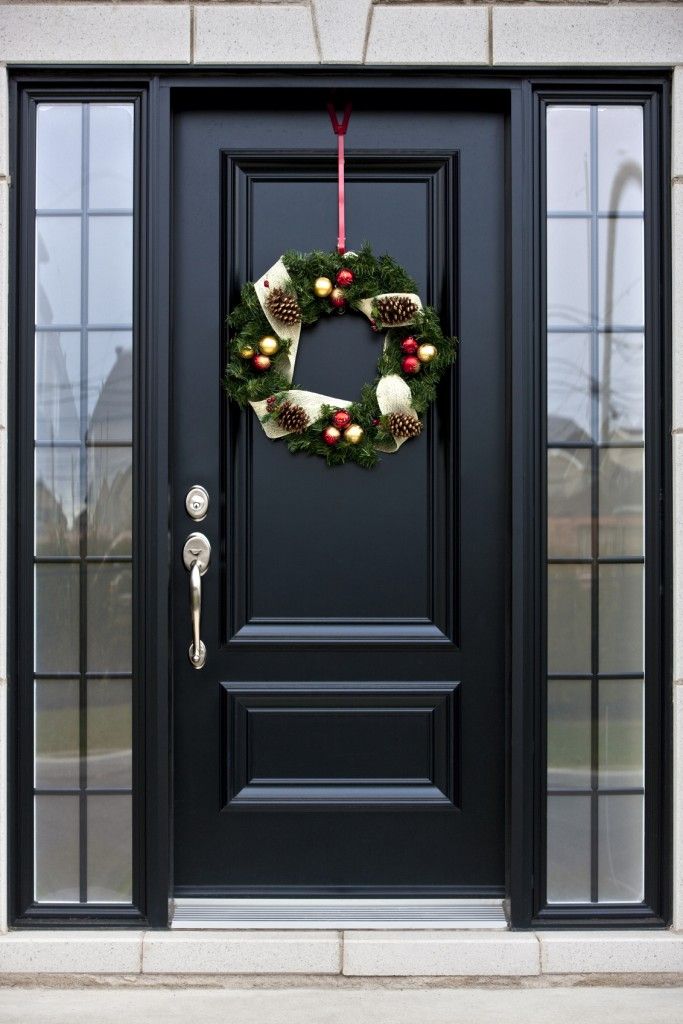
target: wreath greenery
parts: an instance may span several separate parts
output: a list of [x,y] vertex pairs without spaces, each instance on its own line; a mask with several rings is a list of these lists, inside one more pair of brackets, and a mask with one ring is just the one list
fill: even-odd
[[[392,326],[382,296],[396,296],[399,300],[417,289],[414,282],[402,267],[388,255],[375,256],[367,244],[357,254],[316,251],[306,254],[288,251],[281,258],[288,278],[279,295],[285,296],[302,328],[315,324],[321,316],[334,315],[346,308],[359,311],[362,304],[374,332],[386,331],[374,382],[363,385],[358,400],[340,406],[320,405],[313,420],[287,398],[290,392],[302,393],[292,381],[293,359],[287,359],[294,341],[286,323],[279,324],[263,297],[265,293],[250,282],[243,287],[240,300],[228,318],[231,333],[225,383],[228,395],[242,407],[252,404],[265,430],[268,423],[295,424],[293,432],[283,434],[290,451],[322,456],[330,466],[352,461],[369,468],[378,461],[378,451],[393,452],[407,437],[419,434],[422,416],[436,397],[438,383],[456,357],[457,339],[443,335],[436,310],[409,301],[410,321]],[[376,389],[382,378],[398,379],[406,404],[399,412],[381,408]],[[346,408],[354,425],[362,429],[348,435],[342,430],[336,440],[330,440],[330,424],[342,408]],[[277,339],[277,354],[266,369],[258,367],[258,352],[264,336]],[[343,271],[341,281],[351,279],[342,289],[336,288],[336,306],[328,295],[317,294],[313,283],[322,278],[334,283]],[[429,354],[429,360],[405,359],[414,340],[420,353]],[[408,417],[410,433],[394,433]],[[289,410],[289,420],[283,418],[283,412]]]

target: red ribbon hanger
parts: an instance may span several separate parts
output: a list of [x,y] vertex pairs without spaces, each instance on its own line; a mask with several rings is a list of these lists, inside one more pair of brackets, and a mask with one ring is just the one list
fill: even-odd
[[349,101],[345,106],[342,118],[338,119],[334,103],[328,102],[327,108],[334,132],[337,137],[338,147],[338,234],[337,249],[340,255],[345,254],[345,199],[344,176],[344,138],[346,134],[352,110],[352,105]]

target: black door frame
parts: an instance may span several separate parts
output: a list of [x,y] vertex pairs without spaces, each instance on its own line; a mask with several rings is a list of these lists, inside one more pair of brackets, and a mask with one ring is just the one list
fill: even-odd
[[[508,107],[508,388],[509,520],[508,597],[507,885],[513,927],[662,926],[669,922],[671,898],[671,672],[672,610],[670,438],[671,405],[670,358],[669,75],[642,71],[592,74],[403,69],[400,78],[392,68],[312,68],[157,69],[151,72],[112,67],[16,68],[10,77],[12,199],[9,249],[15,256],[10,279],[10,442],[9,493],[16,496],[9,533],[9,600],[10,760],[10,914],[15,925],[167,926],[172,883],[171,718],[172,667],[169,656],[170,530],[170,256],[172,119],[174,104],[202,89],[208,100],[217,90],[396,89],[456,91],[476,104],[494,91],[505,96]],[[595,102],[608,94],[644,104],[646,112],[646,164],[653,187],[646,217],[661,229],[645,236],[649,262],[653,337],[662,339],[651,364],[649,385],[660,388],[661,403],[648,422],[658,459],[648,481],[649,507],[662,510],[656,530],[653,592],[660,595],[654,619],[647,627],[661,639],[657,678],[650,680],[650,752],[646,780],[654,795],[646,828],[649,851],[645,905],[548,910],[541,904],[543,809],[543,540],[543,457],[542,326],[538,299],[542,278],[541,174],[542,104],[547,97]],[[138,386],[135,437],[138,453],[135,513],[138,597],[137,634],[135,674],[140,681],[135,712],[138,751],[134,765],[134,847],[137,872],[134,909],[89,906],[53,908],[32,904],[31,805],[28,795],[32,757],[29,678],[22,639],[32,634],[32,594],[24,579],[32,537],[32,479],[25,467],[32,465],[32,338],[32,178],[35,165],[31,129],[35,103],[42,99],[83,99],[132,97],[139,108],[136,314]]]

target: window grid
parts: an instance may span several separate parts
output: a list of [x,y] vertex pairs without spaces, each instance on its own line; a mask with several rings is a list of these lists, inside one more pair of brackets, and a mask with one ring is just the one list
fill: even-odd
[[[78,554],[69,555],[40,553],[34,548],[35,573],[43,566],[73,565],[78,567],[78,672],[38,671],[37,650],[34,677],[34,694],[36,684],[78,680],[78,786],[37,785],[34,777],[35,837],[34,875],[35,897],[39,902],[90,903],[131,903],[133,894],[94,900],[89,894],[88,862],[89,842],[98,838],[88,821],[90,797],[132,797],[132,785],[88,786],[89,737],[88,730],[90,709],[89,686],[95,681],[132,681],[132,671],[91,671],[89,648],[89,622],[92,573],[97,566],[132,565],[132,554],[93,554],[88,552],[89,532],[89,462],[89,451],[108,449],[132,449],[132,440],[102,439],[89,436],[91,410],[89,406],[89,359],[94,331],[132,333],[133,323],[90,323],[89,315],[91,223],[96,216],[133,218],[133,208],[103,208],[90,206],[91,111],[94,104],[83,102],[80,106],[81,122],[80,207],[68,209],[36,208],[36,232],[43,218],[78,217],[80,222],[80,314],[78,322],[58,324],[41,322],[38,302],[36,308],[35,336],[68,332],[79,335],[79,380],[74,387],[79,423],[79,436],[71,440],[34,437],[34,451],[71,450],[78,453]],[[78,799],[78,898],[40,898],[38,806],[40,798],[59,799],[70,796]],[[36,645],[43,625],[36,600],[35,613]],[[105,632],[111,625],[103,620],[97,627]],[[37,708],[34,712],[36,736],[39,722]],[[39,753],[36,748],[34,755],[37,770]],[[132,866],[132,833],[129,837]]]
[[[638,211],[599,210],[598,185],[598,105],[590,105],[589,177],[589,209],[573,211],[546,210],[546,220],[590,220],[590,323],[553,324],[548,314],[547,333],[590,336],[590,441],[561,441],[549,440],[547,451],[582,450],[590,452],[590,541],[591,553],[589,557],[562,557],[546,555],[547,566],[590,566],[590,672],[548,672],[548,682],[560,681],[565,684],[590,683],[590,764],[588,785],[566,786],[552,785],[549,776],[546,787],[549,811],[552,802],[570,797],[587,797],[590,801],[590,890],[589,903],[594,904],[615,900],[602,900],[600,892],[600,799],[606,796],[629,796],[644,797],[644,786],[605,786],[600,779],[600,684],[607,680],[644,681],[644,672],[605,672],[600,670],[600,567],[607,565],[644,565],[644,555],[605,557],[600,554],[600,457],[602,451],[629,449],[644,450],[644,441],[621,438],[615,441],[607,440],[601,421],[600,393],[601,389],[600,334],[644,334],[644,325],[618,324],[601,319],[599,294],[600,254],[599,226],[601,221],[643,220],[643,213]],[[548,893],[548,901],[554,903],[564,902]]]

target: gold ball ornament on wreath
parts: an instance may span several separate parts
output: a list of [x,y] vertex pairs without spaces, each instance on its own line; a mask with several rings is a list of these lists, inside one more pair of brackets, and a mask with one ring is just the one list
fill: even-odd
[[245,360],[251,360],[255,354],[253,347],[247,345],[240,348],[239,353],[240,357]]
[[353,445],[357,445],[363,440],[364,434],[363,428],[358,424],[352,423],[344,432],[344,438],[346,442]]
[[276,338],[266,335],[259,340],[258,347],[261,354],[270,357],[275,355],[279,349],[279,344]]
[[333,289],[333,282],[327,277],[322,276],[316,279],[313,286],[313,290],[315,295],[320,298],[327,298],[331,293]]
[[417,350],[417,356],[422,364],[430,363],[437,355],[437,348],[433,345],[429,343],[422,343]]

